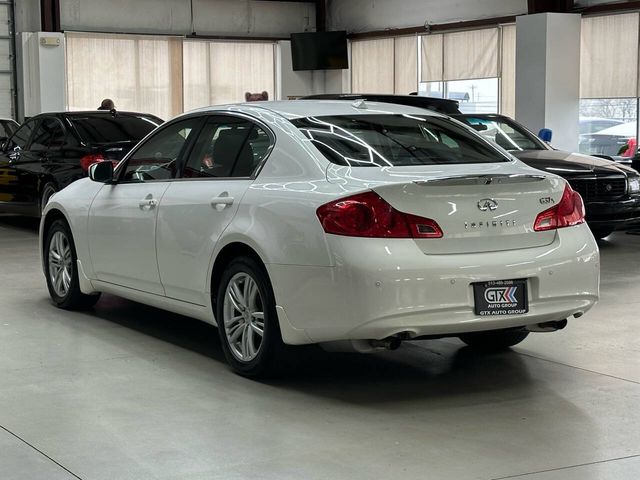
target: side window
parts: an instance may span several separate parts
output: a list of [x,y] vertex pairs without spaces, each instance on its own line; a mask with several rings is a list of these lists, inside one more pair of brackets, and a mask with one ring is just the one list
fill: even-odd
[[440,139],[441,143],[442,143],[450,148],[456,149],[460,149],[460,145],[454,140],[451,137],[444,133],[440,133]]
[[63,146],[65,141],[66,133],[61,123],[55,117],[44,117],[41,122],[33,137],[30,148],[31,151],[44,151],[49,149]]
[[11,138],[7,146],[7,150],[14,150],[16,147],[23,150],[26,146],[32,134],[34,129],[37,122],[35,118],[24,123],[15,133]]
[[199,136],[185,166],[182,176],[186,178],[209,178],[250,177],[269,151],[271,142],[269,137],[263,129],[249,121],[234,118],[214,117],[208,121]]
[[18,128],[16,124],[12,122],[8,121],[4,121],[0,122],[2,127],[0,133],[0,135],[7,138],[11,136],[16,130]]
[[193,130],[200,123],[201,117],[194,117],[174,123],[167,127],[160,130],[137,149],[129,159],[123,173],[120,178],[121,181],[134,181],[165,180],[175,178],[177,170],[177,161]]

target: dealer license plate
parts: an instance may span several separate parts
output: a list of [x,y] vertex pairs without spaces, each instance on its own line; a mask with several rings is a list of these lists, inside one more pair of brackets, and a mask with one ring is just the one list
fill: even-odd
[[501,280],[478,283],[473,283],[475,307],[475,314],[482,316],[491,316],[514,315],[528,313],[527,280]]

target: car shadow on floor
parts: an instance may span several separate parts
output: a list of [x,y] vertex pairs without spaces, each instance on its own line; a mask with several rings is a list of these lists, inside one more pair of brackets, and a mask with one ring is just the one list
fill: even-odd
[[[459,397],[462,401],[467,395],[483,392],[502,398],[521,394],[533,384],[525,358],[510,350],[491,354],[478,352],[453,339],[405,342],[398,350],[369,354],[327,352],[316,346],[296,347],[277,377],[260,381],[263,386],[306,393],[359,404],[394,402],[418,398],[448,398]],[[103,295],[93,311],[87,314],[152,337],[180,348],[199,354],[226,365],[216,328],[200,321],[109,295]],[[176,365],[182,375],[188,366]],[[172,361],[182,362],[184,357],[176,356]],[[238,381],[246,381],[237,376]]]
[[213,359],[220,362],[225,362],[220,345],[217,328],[198,320],[139,303],[127,300],[113,295],[103,294],[94,309],[84,313],[138,332],[176,346]]

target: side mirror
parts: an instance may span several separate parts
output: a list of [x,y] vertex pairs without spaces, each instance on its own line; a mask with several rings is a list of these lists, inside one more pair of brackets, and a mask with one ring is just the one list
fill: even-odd
[[89,178],[93,181],[103,183],[110,183],[113,179],[113,165],[111,161],[102,161],[91,165],[88,170]]
[[6,149],[6,145],[9,137],[3,136],[1,137],[0,138],[0,150],[4,152]]
[[552,129],[543,128],[538,132],[538,137],[543,141],[548,143],[551,142],[552,138]]

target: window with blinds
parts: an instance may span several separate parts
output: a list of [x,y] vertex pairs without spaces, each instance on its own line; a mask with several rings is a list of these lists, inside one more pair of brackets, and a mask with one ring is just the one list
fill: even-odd
[[580,72],[580,112],[579,127],[580,131],[579,150],[583,153],[597,155],[632,157],[636,154],[637,149],[638,125],[637,120],[639,96],[638,41],[640,33],[640,13],[630,13],[583,17],[581,25]]
[[117,109],[152,113],[166,120],[184,111],[204,106],[245,101],[245,92],[257,93],[267,91],[270,99],[275,99],[275,47],[273,42],[225,41],[189,40],[179,37],[84,33],[66,33],[67,106],[71,110],[95,110],[104,98],[114,99]]
[[199,107],[219,104],[245,102],[245,92],[256,93],[267,91],[270,100],[275,98],[275,72],[274,65],[275,59],[274,42],[216,41],[185,40],[183,44],[184,68],[184,109],[189,110]]
[[595,17],[586,17],[582,18],[581,35],[581,51],[580,94],[581,98],[615,98],[638,97],[638,53],[639,13],[630,13]]
[[355,41],[351,43],[351,68],[352,92],[359,93],[408,94],[417,90],[418,79],[417,74],[417,60],[418,50],[416,36],[403,37],[369,40]]
[[451,98],[459,101],[461,110],[472,112],[498,112],[513,115],[515,100],[515,25],[504,26],[446,33],[436,33],[420,37],[420,92],[427,95]]
[[71,110],[95,110],[104,98],[114,99],[117,109],[151,113],[166,120],[182,111],[182,57],[181,38],[133,35],[113,35],[89,33],[66,33],[67,106]]

